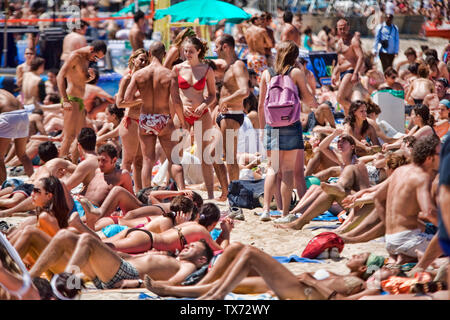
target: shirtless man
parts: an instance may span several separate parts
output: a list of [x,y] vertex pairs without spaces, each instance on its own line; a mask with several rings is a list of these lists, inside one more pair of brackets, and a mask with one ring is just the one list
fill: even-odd
[[[124,100],[119,107],[141,107],[141,112],[139,120],[139,137],[143,156],[142,181],[142,187],[145,188],[151,185],[151,173],[156,161],[155,147],[157,138],[158,138],[169,162],[170,172],[180,190],[185,190],[183,170],[180,164],[174,164],[172,158],[172,150],[178,141],[172,141],[171,136],[175,128],[173,120],[176,113],[184,126],[184,118],[182,109],[175,109],[169,101],[170,95],[170,91],[172,79],[176,77],[175,73],[161,64],[166,52],[164,46],[161,42],[153,42],[150,48],[151,59],[150,65],[134,73],[132,77],[125,93]],[[139,90],[141,99],[135,100],[135,94]]]
[[[337,95],[337,101],[342,106],[345,113],[347,115],[352,101],[358,99],[365,100],[361,92],[357,90],[355,91],[355,87],[358,83],[358,75],[364,61],[364,57],[361,45],[360,35],[359,31],[352,34],[348,33],[350,28],[348,21],[344,19],[340,19],[337,23],[337,30],[338,40],[336,44],[336,50],[338,54],[338,64],[333,71],[333,83],[336,84],[339,82],[339,89]],[[359,93],[359,97],[352,96],[355,93]],[[335,78],[340,77],[340,82]]]
[[[90,62],[94,62],[104,57],[107,49],[106,44],[102,41],[95,41],[89,46],[73,51],[70,55],[59,72],[57,77],[58,87],[60,91],[62,101],[64,118],[63,139],[60,151],[60,157],[64,157],[68,154],[72,143],[85,122],[86,111],[84,109],[84,104],[83,99],[85,95],[85,84],[96,77],[92,69],[88,69]],[[74,154],[72,160],[75,164],[77,160]]]
[[22,86],[22,90],[24,101],[25,109],[30,112],[34,109],[34,102],[37,101],[40,103],[45,99],[45,83],[40,75],[44,72],[45,62],[44,58],[37,57],[32,60],[29,71],[24,73],[23,78]]
[[301,45],[301,38],[299,30],[292,24],[293,19],[293,15],[291,11],[285,11],[283,15],[283,19],[284,23],[283,28],[281,34],[281,41],[288,41],[290,40],[296,43],[296,45],[300,47]]
[[79,269],[74,266],[81,267],[81,271],[92,280],[98,289],[110,289],[120,287],[136,288],[141,286],[146,275],[165,281],[169,284],[181,284],[186,277],[202,266],[208,263],[213,256],[213,252],[204,239],[186,245],[176,258],[159,251],[149,252],[137,255],[119,254],[113,250],[99,239],[91,235],[84,234],[80,236],[68,230],[61,230],[56,234],[40,256],[30,271],[31,275],[39,277],[44,272],[50,269],[56,271],[71,271]]
[[86,21],[82,20],[80,22],[80,29],[74,28],[71,33],[67,34],[64,38],[63,43],[63,51],[60,58],[62,67],[67,59],[68,60],[72,52],[83,47],[87,46],[87,42],[85,36],[89,25]]
[[263,27],[267,32],[267,33],[273,44],[274,45],[270,47],[266,47],[265,52],[266,52],[266,56],[268,63],[268,65],[272,67],[274,63],[274,59],[275,57],[272,53],[272,49],[274,46],[276,42],[274,32],[271,27],[272,17],[272,15],[268,12],[266,12],[261,15],[261,27]]
[[425,97],[429,94],[434,93],[435,87],[433,81],[428,78],[429,72],[429,68],[425,65],[419,65],[418,72],[419,78],[414,80],[411,84],[408,90],[405,95],[405,100],[408,104],[413,105],[423,104]]
[[144,44],[145,34],[144,30],[146,23],[145,14],[140,10],[138,10],[134,15],[134,23],[130,31],[129,35],[129,39],[132,49],[133,52],[140,48],[144,48]]
[[390,255],[390,257],[396,264],[400,265],[417,259],[416,248],[420,251],[424,252],[430,242],[432,235],[427,235],[421,231],[421,224],[418,219],[424,220],[437,225],[437,210],[432,201],[430,191],[432,181],[439,168],[439,161],[440,143],[439,139],[431,135],[419,139],[413,146],[412,157],[413,163],[401,167],[394,171],[391,177],[387,191],[386,209],[385,216],[380,217],[384,220],[386,228],[386,248]]
[[20,91],[22,87],[22,82],[24,73],[30,71],[30,69],[31,63],[35,56],[35,51],[31,48],[26,48],[24,53],[25,57],[25,62],[19,65],[16,69],[16,81],[17,85],[19,88]]
[[440,101],[444,99],[450,100],[450,94],[446,93],[449,86],[449,82],[444,78],[439,78],[438,80],[434,81],[435,92],[426,95],[423,101],[423,104],[428,106],[430,110],[430,111],[434,111],[438,109],[439,107]]
[[245,39],[249,49],[249,53],[247,55],[247,60],[248,68],[252,69],[256,72],[257,76],[256,77],[259,84],[261,73],[268,68],[268,64],[266,56],[266,49],[274,47],[274,44],[269,36],[266,29],[260,26],[261,17],[256,16],[251,18],[251,25],[245,32]]
[[[108,194],[114,186],[121,186],[131,193],[133,193],[132,179],[128,171],[119,169],[116,168],[117,155],[117,151],[113,145],[109,144],[105,144],[98,148],[98,167],[95,171],[95,175],[86,187],[84,184],[84,190],[80,193],[94,205],[98,207],[101,205],[106,198]],[[102,216],[92,215],[86,215],[86,225],[94,231],[95,223]],[[79,214],[83,216],[83,214],[80,209]]]
[[24,167],[26,175],[31,176],[33,173],[33,165],[26,153],[26,148],[29,132],[29,121],[28,114],[19,101],[12,94],[5,90],[0,89],[0,123],[2,124],[0,130],[0,182],[2,183],[7,178],[7,174],[4,160],[12,139],[14,140],[15,152],[18,158]]
[[[230,35],[224,34],[215,41],[215,48],[219,58],[225,60],[228,66],[225,73],[223,83],[220,94],[219,107],[219,112],[215,121],[221,130],[223,141],[223,155],[226,157],[229,179],[231,181],[239,179],[239,166],[237,162],[237,156],[238,130],[243,125],[244,117],[243,100],[247,98],[250,92],[249,85],[249,77],[247,69],[242,61],[237,58],[235,51],[235,45],[234,38]],[[221,199],[226,200],[228,183],[225,176],[226,185],[222,185],[222,194]]]
[[[55,158],[48,161],[43,165],[38,168],[26,183],[32,185],[18,188],[23,192],[31,193],[34,182],[41,178],[53,175],[60,179],[70,191],[81,183],[87,186],[94,176],[98,165],[97,155],[95,153],[96,135],[92,128],[83,128],[78,137],[78,145],[79,151],[84,160],[77,166],[67,160],[60,158]],[[0,216],[8,216],[18,212],[24,212],[35,209],[31,197],[29,197],[17,205],[9,209],[0,212]],[[54,152],[49,149],[48,153]],[[56,154],[59,152],[55,149]],[[28,192],[27,188],[31,190]]]

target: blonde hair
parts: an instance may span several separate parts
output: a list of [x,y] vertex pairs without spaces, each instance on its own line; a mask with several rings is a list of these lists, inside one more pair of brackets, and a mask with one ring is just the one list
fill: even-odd
[[278,74],[283,74],[287,72],[289,68],[294,66],[299,55],[299,50],[296,44],[292,41],[285,41],[280,43],[277,47],[277,52],[275,64],[275,72]]
[[191,27],[187,28],[178,33],[173,42],[173,45],[179,48],[184,40],[188,37],[196,37],[196,33],[195,32]]
[[130,57],[128,63],[128,67],[131,71],[133,69],[134,65],[134,61],[139,55],[144,54],[146,55],[147,61],[148,63],[148,57],[149,59],[148,53],[145,49],[141,48],[138,48]]

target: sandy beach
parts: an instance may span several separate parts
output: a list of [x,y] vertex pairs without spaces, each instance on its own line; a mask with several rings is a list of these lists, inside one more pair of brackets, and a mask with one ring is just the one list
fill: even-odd
[[[322,232],[333,230],[322,228],[312,230],[311,227],[336,225],[337,221],[329,222],[316,222],[314,221],[307,225],[301,230],[294,231],[274,228],[274,222],[262,222],[256,214],[261,212],[261,208],[250,210],[244,208],[245,221],[235,221],[235,227],[231,234],[231,242],[238,241],[244,244],[252,245],[264,251],[273,256],[285,256],[296,255],[300,256],[308,242],[316,235]],[[321,261],[324,263],[288,263],[284,265],[295,274],[306,272],[313,272],[322,268],[340,274],[345,274],[349,272],[345,264],[352,255],[364,252],[370,252],[387,257],[387,253],[384,247],[383,237],[366,243],[352,244],[346,244],[341,255],[341,259],[336,261],[329,259]],[[156,296],[143,288],[140,289],[114,290],[109,290],[101,291],[90,289],[85,290],[81,295],[80,299],[85,300],[137,300],[141,292],[151,296]],[[419,51],[421,45],[425,44],[432,48],[436,49],[440,55],[448,42],[446,39],[429,38],[424,40],[410,39],[402,39],[400,42],[401,51],[398,59],[403,61],[404,57],[403,52],[407,47],[412,47]],[[373,42],[373,38],[365,38],[362,40],[364,51],[371,51]],[[17,224],[24,220],[26,215],[21,216],[1,219],[13,224]],[[228,210],[228,202],[220,203],[216,202],[222,211]],[[201,192],[202,196],[206,199],[206,192]],[[215,192],[216,197],[220,195],[220,192]]]

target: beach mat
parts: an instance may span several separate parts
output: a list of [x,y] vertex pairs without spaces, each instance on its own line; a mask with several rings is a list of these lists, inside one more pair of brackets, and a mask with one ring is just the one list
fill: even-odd
[[296,255],[291,255],[289,256],[272,256],[274,259],[281,263],[289,263],[293,262],[306,263],[324,263],[324,262],[320,260],[314,259],[303,258]]
[[324,229],[328,229],[333,230],[339,227],[341,225],[339,224],[334,224],[336,225],[331,225],[317,226],[307,227],[307,229],[313,230]]

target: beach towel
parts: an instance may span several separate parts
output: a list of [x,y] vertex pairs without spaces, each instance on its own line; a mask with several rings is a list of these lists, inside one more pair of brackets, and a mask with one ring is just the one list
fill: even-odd
[[302,258],[296,255],[292,255],[288,256],[272,256],[274,259],[281,263],[289,263],[293,262],[306,263],[324,263],[323,261],[315,259]]
[[334,247],[338,248],[340,254],[344,247],[344,243],[342,239],[336,234],[332,232],[322,232],[310,240],[301,255],[304,258],[314,259],[327,249],[333,248]]
[[[268,293],[258,294],[239,294],[229,293],[225,296],[224,300],[279,300],[278,298]],[[151,296],[143,292],[138,295],[138,300],[197,300],[194,298],[190,298],[186,297],[180,298],[173,297],[169,297]]]
[[327,211],[325,213],[311,220],[314,221],[337,221],[339,220],[337,216],[333,215],[331,212]]

